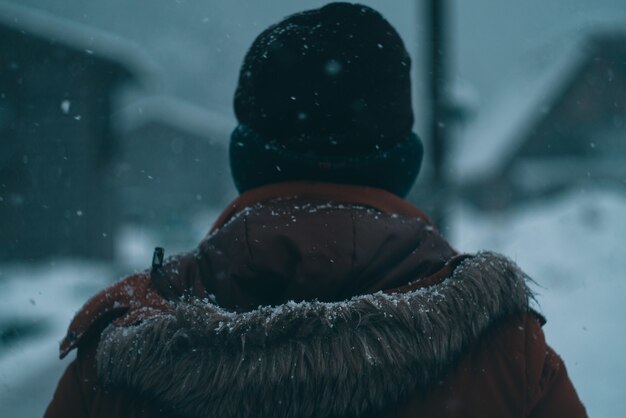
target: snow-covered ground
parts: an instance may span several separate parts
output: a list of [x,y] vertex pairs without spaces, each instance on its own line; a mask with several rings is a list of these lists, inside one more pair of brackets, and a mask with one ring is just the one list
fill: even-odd
[[[64,260],[29,266],[15,265],[0,265],[0,331],[3,335],[0,347],[0,417],[24,418],[41,416],[68,361],[58,361],[59,342],[64,335],[68,324],[74,313],[90,295],[106,285],[111,279],[113,272],[110,266],[78,260]],[[11,336],[8,331],[11,327],[15,337],[8,341]]]
[[555,201],[530,205],[505,215],[490,217],[460,208],[453,218],[454,243],[457,249],[464,251],[491,249],[504,253],[516,261],[540,286],[534,286],[541,310],[549,320],[544,328],[548,341],[563,358],[576,388],[591,417],[626,417],[626,327],[624,323],[626,315],[626,195],[623,190],[619,192],[603,191],[577,191]]
[[[592,417],[611,417],[626,416],[625,380],[626,374],[626,360],[623,355],[626,345],[626,304],[622,303],[626,295],[626,194],[621,191],[588,191],[572,193],[555,201],[535,203],[500,216],[488,216],[462,207],[454,212],[452,222],[452,239],[457,249],[464,251],[487,249],[500,251],[518,262],[541,286],[535,286],[541,309],[548,319],[545,329],[548,340],[564,359],[578,392]],[[11,320],[32,334],[7,345],[0,345],[0,417],[40,417],[66,364],[57,360],[58,344],[72,315],[89,296],[112,281],[117,273],[113,266],[77,261],[66,260],[32,266],[0,266],[0,323],[4,328]],[[156,235],[132,230],[126,232],[124,251],[133,256],[123,261],[127,269],[142,267],[148,263]],[[199,238],[207,231],[204,223],[198,229]]]

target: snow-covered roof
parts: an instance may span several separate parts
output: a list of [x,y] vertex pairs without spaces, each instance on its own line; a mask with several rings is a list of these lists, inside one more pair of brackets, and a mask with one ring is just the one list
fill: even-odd
[[144,81],[154,78],[159,71],[155,63],[138,45],[114,35],[82,24],[78,22],[63,19],[40,10],[19,5],[0,2],[0,27],[6,27],[21,33],[54,43],[57,43],[78,51],[82,51],[99,59],[118,66],[131,76]]
[[593,41],[605,35],[623,34],[625,25],[606,24],[601,27],[590,25],[588,29],[581,30],[579,26],[574,34],[570,33],[545,44],[542,49],[534,51],[535,54],[519,66],[515,73],[507,78],[507,84],[474,122],[469,125],[454,147],[451,158],[451,164],[454,177],[463,181],[483,178],[498,171],[503,165],[507,164],[528,134],[544,116],[548,113],[562,93],[568,86],[589,57],[595,44]]
[[226,145],[232,131],[236,125],[235,118],[224,110],[218,110],[203,108],[169,96],[156,95],[140,99],[120,110],[115,116],[122,131],[127,134],[149,123],[155,123],[170,126],[182,131],[191,133],[199,137],[204,137],[211,141],[217,140],[218,144]]

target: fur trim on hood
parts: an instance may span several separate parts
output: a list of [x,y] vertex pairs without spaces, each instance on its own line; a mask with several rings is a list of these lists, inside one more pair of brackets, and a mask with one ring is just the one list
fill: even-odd
[[227,311],[206,300],[188,299],[178,302],[174,313],[161,315],[131,327],[109,326],[104,332],[97,352],[98,374],[105,386],[128,389],[155,400],[184,417],[315,417],[357,415],[381,408],[408,395],[417,389],[425,389],[438,380],[468,346],[476,342],[489,327],[502,318],[528,310],[532,294],[527,285],[528,278],[513,262],[501,255],[485,252],[464,260],[447,279],[434,286],[405,293],[378,293],[358,296],[344,302],[328,303],[313,301],[287,304],[241,313]]

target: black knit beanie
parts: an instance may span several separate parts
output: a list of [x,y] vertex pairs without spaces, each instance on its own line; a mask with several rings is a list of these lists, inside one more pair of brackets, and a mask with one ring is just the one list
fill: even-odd
[[418,175],[423,152],[421,141],[412,131],[413,119],[410,78],[410,58],[398,33],[378,12],[366,6],[346,3],[331,3],[321,8],[297,13],[268,28],[257,37],[244,59],[234,100],[234,106],[239,125],[232,134],[230,149],[231,169],[236,186],[240,192],[271,183],[300,180],[310,180],[363,185],[382,188],[404,197]]

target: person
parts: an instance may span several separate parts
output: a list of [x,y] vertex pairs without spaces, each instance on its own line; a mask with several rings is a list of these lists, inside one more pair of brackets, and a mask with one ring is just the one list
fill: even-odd
[[61,346],[61,357],[78,347],[78,353],[62,377],[45,417],[377,417],[582,417],[587,416],[559,356],[547,344],[542,330],[543,318],[529,307],[528,278],[513,261],[495,253],[462,254],[451,248],[425,214],[404,199],[418,174],[423,152],[420,139],[413,131],[409,56],[396,30],[377,11],[359,4],[335,3],[292,15],[265,30],[256,39],[243,60],[233,106],[239,123],[231,137],[230,160],[232,175],[240,196],[228,206],[195,251],[165,259],[157,250],[152,268],[126,278],[92,298],[76,315]]

